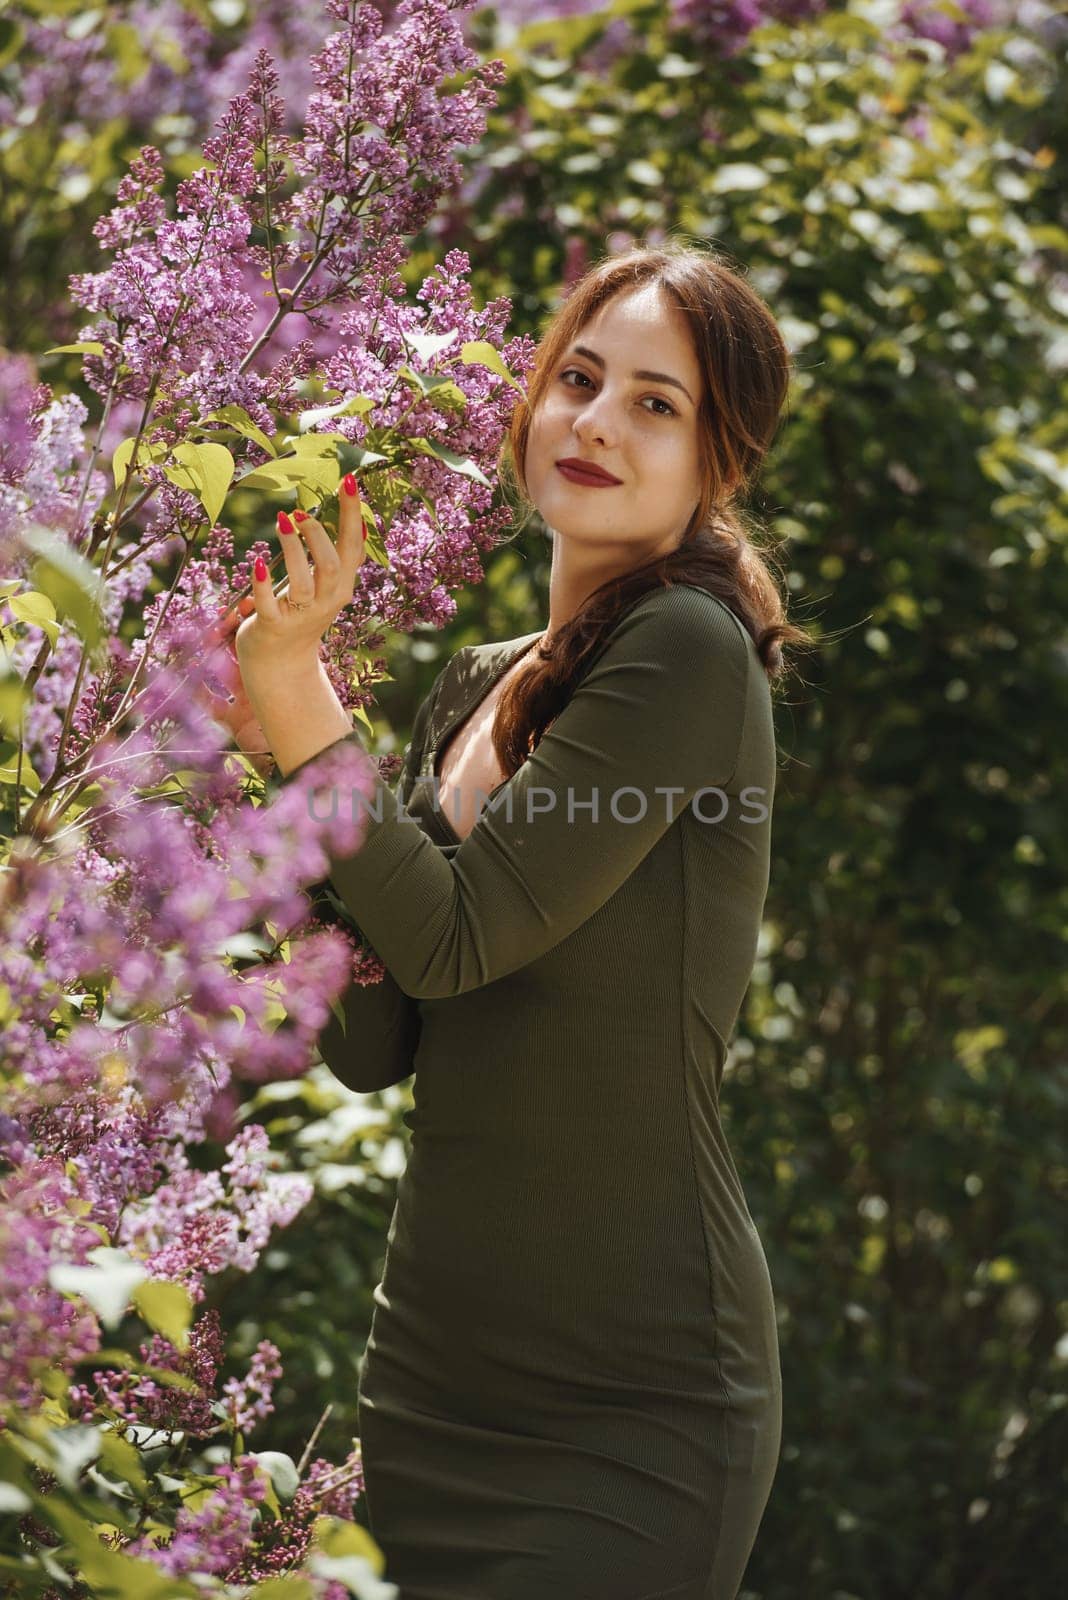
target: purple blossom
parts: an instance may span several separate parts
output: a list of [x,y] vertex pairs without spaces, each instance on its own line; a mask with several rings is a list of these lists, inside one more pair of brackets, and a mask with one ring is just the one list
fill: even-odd
[[54,1364],[67,1368],[99,1347],[100,1334],[96,1317],[84,1303],[71,1300],[49,1286],[49,1269],[58,1264],[84,1265],[89,1251],[100,1244],[100,1235],[86,1219],[82,1193],[62,1160],[55,1156],[29,1161],[0,1181],[0,1280],[4,1287],[0,1302],[0,1426],[12,1411],[31,1409],[39,1400],[38,1384],[45,1371]]
[[218,1311],[208,1310],[191,1326],[187,1351],[181,1352],[159,1334],[140,1346],[140,1361],[155,1370],[173,1373],[189,1380],[196,1388],[175,1387],[155,1377],[127,1370],[101,1369],[93,1372],[91,1384],[72,1384],[67,1400],[74,1418],[90,1418],[102,1408],[124,1423],[150,1427],[163,1433],[183,1432],[202,1439],[218,1429],[213,1413],[217,1376],[224,1352],[223,1336]]
[[[509,514],[492,508],[492,491],[406,442],[422,440],[469,457],[491,479],[516,392],[487,368],[459,360],[464,342],[490,340],[521,378],[534,356],[531,340],[505,342],[509,302],[473,307],[467,256],[452,251],[410,302],[401,275],[405,232],[418,227],[459,172],[455,148],[480,136],[500,68],[479,67],[456,22],[470,6],[411,2],[399,8],[388,35],[373,7],[333,4],[335,31],[310,66],[315,94],[302,131],[281,102],[274,65],[258,54],[248,93],[231,96],[199,167],[167,206],[158,146],[145,142],[95,233],[111,264],[74,280],[75,298],[92,319],[82,335],[105,346],[83,365],[101,397],[102,462],[85,439],[86,407],[41,390],[26,362],[5,369],[12,420],[2,486],[10,512],[13,569],[27,576],[31,554],[17,539],[27,511],[89,554],[101,571],[106,647],[90,661],[71,627],[43,654],[44,630],[8,615],[18,669],[35,680],[23,751],[37,781],[86,796],[82,811],[22,804],[28,847],[14,854],[0,889],[0,981],[15,1002],[5,1032],[3,1145],[16,1186],[75,1162],[87,1237],[79,1243],[48,1214],[1,1251],[18,1291],[3,1329],[31,1328],[33,1351],[5,1331],[0,1351],[13,1401],[35,1402],[39,1355],[66,1371],[100,1344],[94,1316],[48,1288],[48,1269],[106,1239],[202,1303],[213,1275],[252,1271],[276,1229],[287,1226],[312,1196],[309,1181],[280,1167],[261,1128],[233,1129],[242,1083],[304,1072],[343,983],[375,981],[384,969],[341,930],[313,922],[302,886],[322,879],[332,856],[360,847],[363,808],[322,821],[309,812],[302,783],[287,785],[269,807],[248,804],[247,782],[197,693],[220,667],[205,638],[219,608],[244,585],[259,539],[238,560],[228,526],[205,529],[200,500],[168,479],[162,456],[111,498],[100,466],[121,436],[170,449],[229,404],[273,434],[311,377],[316,395],[367,393],[377,411],[334,430],[357,442],[369,426],[396,431],[399,464],[414,488],[382,523],[391,566],[367,568],[363,589],[321,646],[325,668],[347,706],[367,705],[385,665],[383,623],[447,619],[455,586],[481,578],[481,559]],[[157,1335],[141,1346],[141,1361],[194,1379],[193,1391],[105,1365],[69,1392],[72,1415],[91,1422],[100,1416],[200,1438],[249,1428],[272,1412],[279,1353],[267,1340],[218,1394],[223,1346],[217,1318],[199,1315],[184,1354]],[[173,1573],[279,1572],[304,1556],[318,1509],[349,1516],[363,1485],[358,1455],[336,1469],[318,1461],[269,1539],[259,1521],[260,1479],[237,1472],[195,1515],[180,1514],[172,1543],[140,1552]],[[396,776],[396,757],[377,762],[347,743],[316,763],[320,779],[368,798],[375,776]],[[406,363],[451,380],[460,402],[447,410],[396,392],[396,368]],[[202,1172],[188,1152],[210,1133],[228,1139],[222,1167]],[[259,445],[227,436],[240,473],[264,461]],[[444,82],[472,69],[470,82],[446,96]]]
[[223,1386],[223,1392],[235,1429],[246,1434],[253,1429],[257,1421],[268,1418],[274,1411],[273,1388],[282,1375],[279,1350],[269,1339],[261,1340],[253,1353],[248,1371],[243,1378],[230,1378]]
[[182,1508],[178,1513],[174,1534],[166,1545],[158,1545],[149,1535],[126,1546],[126,1554],[148,1558],[172,1577],[203,1575],[224,1576],[241,1561],[252,1536],[268,1491],[268,1477],[252,1455],[244,1455],[216,1470],[217,1488],[195,1509]]
[[22,119],[32,121],[35,115],[50,114],[61,124],[100,125],[114,119],[118,105],[129,122],[138,127],[160,116],[202,118],[210,33],[194,6],[175,0],[135,0],[123,8],[122,21],[137,41],[136,54],[116,51],[114,36],[103,26],[85,26],[85,13],[77,10],[61,15],[40,14],[44,8],[22,8],[25,38],[20,51],[26,65],[16,81]]
[[[178,186],[176,219],[167,221],[156,193],[163,175],[156,151],[145,147],[119,196],[120,203],[96,229],[103,243],[116,252],[112,266],[101,273],[76,275],[70,284],[74,301],[100,319],[86,335],[105,342],[105,355],[86,358],[86,379],[102,394],[112,393],[170,404],[188,398],[205,410],[218,403],[223,376],[232,372],[234,347],[247,337],[254,313],[240,270],[249,259],[250,214],[245,203],[254,186],[255,114],[250,102],[238,96],[203,149],[215,166],[198,170]],[[205,379],[210,393],[201,402]],[[223,385],[224,404],[232,399]],[[249,399],[247,384],[240,393]]]
[[[81,491],[87,459],[83,428],[88,414],[85,405],[75,394],[54,398],[48,386],[35,383],[32,365],[27,358],[0,354],[0,569],[6,577],[28,573],[30,562],[16,535],[27,524],[59,530],[74,544],[82,543],[88,525],[81,509]],[[102,497],[104,483],[101,474],[90,474],[89,487]]]
[[255,1126],[240,1131],[227,1147],[228,1159],[221,1171],[200,1172],[190,1167],[182,1145],[171,1147],[166,1181],[125,1211],[118,1239],[144,1260],[150,1275],[183,1283],[197,1301],[204,1297],[204,1278],[230,1268],[252,1272],[274,1229],[287,1226],[312,1197],[312,1185],[303,1175],[271,1171],[269,1146],[263,1129]]

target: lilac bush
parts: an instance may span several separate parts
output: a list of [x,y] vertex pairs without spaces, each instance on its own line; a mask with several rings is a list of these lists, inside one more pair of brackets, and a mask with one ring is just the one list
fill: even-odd
[[[387,1593],[374,1545],[351,1520],[362,1482],[358,1446],[341,1466],[247,1450],[246,1436],[272,1413],[279,1352],[264,1340],[243,1372],[224,1377],[226,1332],[203,1302],[210,1279],[252,1271],[269,1241],[310,1199],[306,1178],[279,1170],[262,1127],[240,1124],[242,1086],[303,1073],[344,982],[373,965],[340,929],[316,922],[305,889],[325,875],[329,854],[358,849],[366,808],[324,821],[310,813],[301,784],[278,787],[237,750],[213,712],[224,663],[217,622],[247,591],[251,562],[272,547],[257,531],[277,502],[331,512],[341,473],[358,472],[370,551],[351,603],[322,643],[322,659],[342,702],[363,720],[382,671],[383,628],[445,623],[510,515],[494,505],[494,466],[534,345],[505,339],[509,302],[473,305],[465,253],[453,249],[410,299],[401,276],[406,244],[462,173],[456,152],[479,138],[503,68],[468,49],[459,23],[473,0],[403,0],[388,30],[374,6],[329,0],[302,119],[282,101],[276,64],[262,47],[203,147],[203,163],[168,197],[162,151],[143,145],[93,232],[108,261],[70,283],[83,320],[75,342],[95,415],[78,396],[53,394],[23,356],[0,355],[0,641],[0,804],[5,820],[0,898],[1,1167],[0,1466],[10,1507],[25,1511],[16,1559],[30,1583],[62,1569],[137,1594],[148,1569],[168,1576],[170,1594],[227,1592],[300,1567],[315,1594]],[[376,764],[349,745],[331,753],[332,781],[366,798]],[[193,1154],[208,1140],[226,1145],[217,1167]]]

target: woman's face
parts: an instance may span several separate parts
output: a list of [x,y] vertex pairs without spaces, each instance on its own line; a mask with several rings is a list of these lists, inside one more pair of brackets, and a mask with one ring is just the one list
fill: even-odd
[[[570,542],[630,547],[625,553],[637,562],[677,547],[700,498],[698,411],[705,386],[684,315],[656,284],[618,293],[586,323],[553,371],[543,401],[531,420],[524,471],[530,497],[549,528]],[[557,464],[570,458],[591,463],[620,480],[616,485],[593,487],[566,477]]]

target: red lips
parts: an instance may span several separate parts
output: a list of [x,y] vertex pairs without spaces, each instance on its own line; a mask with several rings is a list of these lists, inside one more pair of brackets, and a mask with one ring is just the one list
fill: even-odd
[[593,463],[577,458],[564,458],[555,463],[560,471],[571,481],[587,484],[591,486],[614,486],[620,484],[620,480]]

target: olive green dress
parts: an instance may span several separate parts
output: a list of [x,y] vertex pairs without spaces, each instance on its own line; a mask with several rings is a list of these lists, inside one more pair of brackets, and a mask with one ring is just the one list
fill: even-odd
[[346,1031],[333,1022],[322,1037],[323,1056],[351,1086],[368,1091],[415,1073],[409,1162],[401,1180],[359,1388],[368,1520],[403,1600],[734,1600],[770,1493],[781,1441],[781,1382],[773,1295],[765,1257],[719,1117],[725,1049],[750,980],[767,886],[776,759],[770,689],[751,638],[729,607],[700,588],[680,583],[641,596],[603,640],[571,698],[518,772],[495,791],[463,842],[436,801],[436,757],[443,744],[538,635],[458,650],[419,707],[397,801],[376,773],[376,806],[357,855],[330,859],[330,885],[389,970],[384,984],[346,993]]

